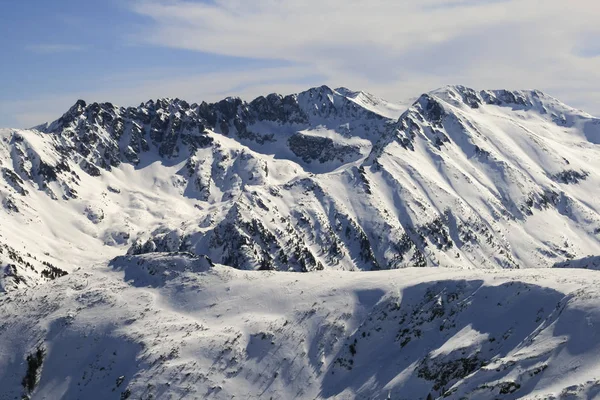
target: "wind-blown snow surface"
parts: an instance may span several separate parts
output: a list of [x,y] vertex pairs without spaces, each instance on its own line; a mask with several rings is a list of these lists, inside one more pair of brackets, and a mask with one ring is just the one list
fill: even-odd
[[21,382],[28,370],[24,358],[39,350],[43,356],[32,398],[105,399],[109,398],[164,399],[195,398],[219,399],[252,398],[424,399],[428,396],[479,399],[552,398],[594,398],[600,395],[600,307],[600,277],[594,271],[558,269],[500,270],[493,271],[426,268],[362,273],[323,271],[306,274],[235,270],[187,253],[119,257],[109,265],[83,269],[32,290],[21,290],[0,298],[0,383],[3,399],[19,398],[24,392]]

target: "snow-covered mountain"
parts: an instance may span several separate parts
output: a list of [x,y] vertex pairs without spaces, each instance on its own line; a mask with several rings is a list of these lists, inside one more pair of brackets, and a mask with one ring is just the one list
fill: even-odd
[[[0,129],[0,314],[6,322],[0,325],[0,381],[12,398],[36,392],[40,398],[106,396],[103,391],[146,398],[194,393],[192,397],[230,398],[252,392],[258,398],[330,397],[409,398],[445,395],[458,398],[520,397],[524,393],[585,396],[598,391],[597,377],[568,372],[560,383],[551,382],[566,358],[547,349],[575,345],[570,331],[555,331],[598,302],[593,288],[573,296],[573,288],[593,276],[600,250],[600,120],[538,91],[475,90],[455,85],[421,95],[407,110],[367,93],[323,86],[288,96],[273,94],[247,102],[231,97],[216,103],[190,104],[180,99],[161,99],[126,108],[111,104],[78,102],[56,121],[27,130]],[[592,369],[598,346],[593,339],[581,346],[593,358],[576,358],[579,366]],[[505,324],[480,325],[485,311],[496,307]],[[34,369],[29,389],[23,375],[43,359],[45,373]],[[150,338],[144,328],[163,325],[165,337]],[[553,310],[555,303],[572,305],[566,318]],[[370,335],[380,339],[364,353],[357,353]],[[54,368],[61,353],[70,360],[67,369]],[[295,281],[309,297],[290,295]],[[315,271],[308,275],[250,271]],[[371,364],[395,365],[379,372],[369,371]],[[554,267],[561,269],[515,272],[498,271]],[[123,348],[124,354],[104,354],[110,346]],[[347,272],[403,269],[410,270],[357,274]],[[296,333],[277,339],[288,324]],[[214,307],[215,318],[197,316]],[[332,301],[320,310],[313,299]],[[199,337],[203,340],[184,351],[183,347]],[[531,318],[525,310],[532,306],[539,315]],[[519,297],[535,285],[533,297]],[[508,309],[500,298],[516,299]],[[68,347],[75,339],[82,355]],[[272,305],[270,294],[282,305]],[[200,375],[187,371],[200,368]]]
[[[42,261],[67,272],[76,266],[124,253],[137,254],[155,251],[190,251],[235,268],[305,271],[324,269],[363,270],[392,269],[411,266],[451,266],[471,268],[516,268],[541,267],[600,253],[600,121],[537,91],[475,91],[461,86],[447,87],[421,96],[397,121],[387,117],[391,105],[366,93],[322,87],[286,97],[274,94],[247,103],[234,97],[212,104],[162,99],[127,108],[79,101],[58,120],[31,130],[2,130],[1,162],[3,186],[0,190],[6,223],[0,235],[17,237],[17,241],[2,240],[21,259],[5,258],[5,274],[14,282],[34,284],[43,270]],[[42,244],[32,230],[47,239]]]

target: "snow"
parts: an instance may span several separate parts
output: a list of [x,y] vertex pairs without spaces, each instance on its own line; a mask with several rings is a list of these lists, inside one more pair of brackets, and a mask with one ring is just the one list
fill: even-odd
[[[422,96],[407,110],[364,92],[320,87],[288,97],[307,118],[271,119],[259,115],[243,120],[245,103],[232,97],[225,102],[238,108],[235,123],[228,121],[184,133],[207,141],[193,150],[174,130],[185,116],[194,123],[201,106],[183,107],[180,100],[162,99],[151,103],[169,135],[163,142],[150,140],[150,126],[126,115],[137,113],[150,117],[147,104],[135,109],[77,103],[63,119],[35,130],[0,129],[0,382],[5,398],[127,398],[269,398],[442,398],[593,398],[600,395],[598,323],[600,231],[600,122],[538,91],[479,91],[452,85]],[[41,348],[45,354],[34,392],[26,394],[21,383],[27,372],[27,357]],[[101,163],[113,156],[122,158],[107,167]],[[82,144],[96,143],[90,152],[79,150]],[[148,150],[134,149],[147,138]],[[115,153],[102,153],[113,144]],[[217,108],[215,119],[226,112]]]
[[[326,271],[305,274],[241,271],[220,265],[213,266],[189,254],[156,254],[120,258],[112,263],[84,268],[35,289],[0,298],[0,353],[0,382],[8,399],[20,396],[26,367],[23,359],[39,345],[47,351],[34,398],[111,398],[129,390],[134,397],[153,398],[344,398],[423,398],[451,393],[451,398],[495,398],[512,383],[519,388],[502,398],[567,398],[566,392],[575,392],[575,398],[590,398],[599,391],[600,343],[596,327],[599,323],[600,279],[594,271],[560,269],[550,270],[488,271],[430,268],[361,273]],[[455,376],[455,360],[470,359],[474,366]]]
[[[9,187],[0,194],[7,209],[14,205],[1,235],[17,236],[16,247],[30,253],[35,244],[27,231],[21,235],[17,226],[41,222],[42,233],[50,242],[41,244],[53,260],[67,270],[122,254],[134,243],[148,241],[158,232],[174,231],[193,241],[191,249],[221,262],[232,257],[228,249],[207,248],[221,227],[259,220],[274,237],[282,237],[278,245],[284,253],[302,249],[324,267],[344,270],[405,267],[416,264],[470,268],[543,267],[600,252],[599,151],[592,132],[597,120],[538,91],[477,91],[454,85],[424,95],[396,122],[397,135],[415,135],[407,149],[375,106],[388,103],[373,96],[344,89],[315,88],[291,97],[307,112],[308,124],[252,119],[247,129],[262,135],[273,134],[274,141],[258,142],[239,133],[234,125],[227,136],[208,128],[203,133],[213,144],[196,150],[193,155],[177,150],[171,158],[160,157],[155,147],[140,153],[138,165],[124,162],[94,178],[85,173],[80,154],[65,162],[73,173],[59,173],[56,181],[47,182],[36,172],[42,162],[53,167],[65,159],[55,148],[59,136],[32,131],[3,130],[3,166],[21,178],[28,195],[22,197]],[[238,233],[252,246],[242,252],[246,269],[262,263],[254,254],[274,251],[244,230]],[[292,149],[289,140],[299,134],[301,141],[312,138],[332,141],[326,155],[309,142],[301,149]],[[176,108],[181,104],[165,98],[156,102],[169,107],[157,111],[164,122],[169,108],[175,117],[196,114]],[[97,125],[102,144],[114,140],[104,125]],[[430,120],[428,105],[435,104],[443,114],[439,121]],[[122,150],[131,139],[132,132],[126,129],[118,144]],[[368,241],[369,248],[362,252],[356,245]],[[73,135],[73,127],[65,127],[64,138]],[[106,112],[120,112],[112,104]],[[345,237],[346,225],[354,232]],[[229,212],[237,206],[240,213]],[[92,117],[99,121],[108,116]]]
[[385,100],[377,97],[369,93],[361,91],[353,91],[349,89],[341,87],[334,90],[352,100],[357,104],[364,108],[391,119],[397,119],[409,105],[405,103],[391,102]]

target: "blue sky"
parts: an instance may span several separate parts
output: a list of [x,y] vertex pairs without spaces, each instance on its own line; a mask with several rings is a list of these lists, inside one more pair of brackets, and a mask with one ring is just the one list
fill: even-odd
[[4,1],[0,18],[0,126],[26,127],[57,118],[80,97],[88,101],[110,101],[117,104],[132,105],[155,97],[180,97],[190,101],[217,100],[230,94],[248,98],[274,91],[287,93],[322,84],[369,91],[393,101],[403,101],[445,84],[464,84],[480,88],[538,88],[589,112],[600,114],[600,31],[596,22],[600,16],[600,7],[595,1],[573,0],[566,11],[563,0],[424,0],[417,2],[382,0],[253,0],[120,0],[77,1],[73,0]]
[[167,71],[181,74],[193,72],[213,71],[220,68],[234,69],[242,65],[259,66],[267,61],[238,58],[133,42],[128,36],[149,19],[134,13],[115,0],[95,1],[67,0],[29,0],[10,2],[3,6],[0,43],[1,48],[9,54],[2,79],[2,86],[9,93],[2,93],[2,99],[13,98],[15,93],[26,97],[61,92],[93,91],[123,80],[139,79],[150,76],[160,76]]
[[[0,105],[13,102],[31,105],[31,110],[19,108],[19,115],[10,114],[12,107],[0,108],[0,126],[26,127],[41,122],[46,118],[57,118],[63,110],[80,97],[90,101],[111,101],[111,89],[115,90],[115,101],[122,97],[121,89],[129,87],[135,90],[146,82],[160,81],[193,75],[227,71],[233,74],[242,70],[250,70],[268,67],[280,67],[290,64],[284,60],[260,59],[217,54],[152,44],[137,40],[131,36],[143,29],[149,18],[135,13],[122,2],[111,0],[95,1],[61,0],[30,0],[24,1],[6,2],[0,15],[0,48],[5,55],[0,76]],[[156,97],[168,96],[175,97],[178,92],[164,93],[148,90]],[[134,95],[125,96],[125,100],[136,99]],[[51,103],[56,101],[60,104],[60,108]],[[144,101],[146,97],[139,97],[137,101]],[[212,92],[209,97],[218,99]]]

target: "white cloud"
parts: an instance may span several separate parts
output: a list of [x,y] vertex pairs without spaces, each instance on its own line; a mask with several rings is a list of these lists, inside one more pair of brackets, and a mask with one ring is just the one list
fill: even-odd
[[329,83],[369,90],[396,100],[414,95],[448,83],[460,83],[482,88],[538,88],[563,97],[563,101],[584,104],[593,112],[600,112],[600,105],[593,103],[600,92],[600,57],[582,53],[582,48],[588,49],[600,35],[600,2],[593,0],[495,0],[422,0],[418,2],[391,0],[215,0],[207,3],[177,0],[141,0],[134,3],[133,10],[153,22],[135,36],[138,41],[164,46],[237,56],[270,59],[280,59],[308,64]]

